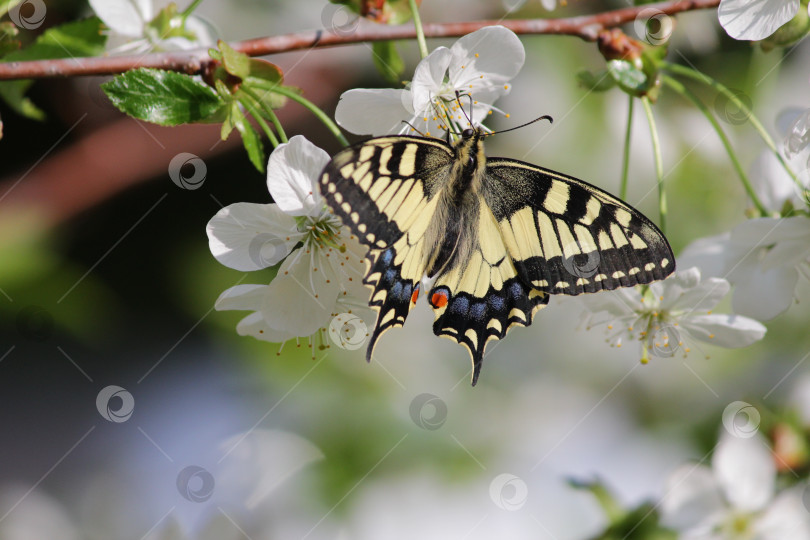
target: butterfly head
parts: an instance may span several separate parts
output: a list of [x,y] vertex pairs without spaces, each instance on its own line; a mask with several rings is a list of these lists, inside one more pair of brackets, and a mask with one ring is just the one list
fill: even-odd
[[463,130],[461,134],[461,138],[456,141],[454,145],[457,162],[463,166],[463,175],[468,178],[472,178],[477,172],[482,171],[486,161],[483,145],[483,140],[484,134],[482,130],[470,127]]

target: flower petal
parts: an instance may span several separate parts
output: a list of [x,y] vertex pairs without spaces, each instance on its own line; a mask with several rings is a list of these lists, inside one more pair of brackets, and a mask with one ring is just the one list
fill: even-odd
[[636,312],[643,309],[643,305],[640,301],[640,294],[634,289],[618,289],[611,291],[604,291],[598,294],[581,295],[579,299],[589,311],[596,313],[604,311],[616,317],[635,317]]
[[[731,241],[740,252],[745,252],[745,256],[751,259],[760,258],[764,271],[779,266],[792,266],[806,259],[810,253],[810,219],[802,215],[786,218],[760,218],[747,220],[737,225],[731,233]],[[768,248],[764,253],[763,248]]]
[[237,325],[237,333],[241,336],[251,336],[257,339],[273,343],[282,343],[287,341],[296,337],[294,334],[287,332],[277,330],[270,327],[265,320],[261,312],[254,312],[241,320]]
[[[671,304],[672,308],[689,312],[698,312],[711,310],[727,295],[731,287],[727,280],[719,278],[708,278],[691,288],[683,289],[681,293]],[[662,308],[667,305],[665,303]]]
[[791,200],[798,207],[802,202],[797,195],[797,186],[774,153],[769,150],[763,150],[751,166],[750,177],[754,190],[765,207],[774,211],[780,211],[787,200]]
[[762,262],[763,269],[768,270],[780,266],[794,266],[807,260],[810,255],[810,219],[800,215],[787,218],[782,218],[775,233],[776,244],[766,252]]
[[153,18],[152,0],[89,0],[91,7],[98,17],[114,32],[128,37],[139,37],[143,35],[145,24]]
[[798,271],[794,268],[776,268],[764,272],[760,267],[749,264],[736,269],[733,275],[735,281],[732,302],[732,308],[737,313],[766,321],[777,316],[789,308],[793,302],[795,288],[798,281]]
[[717,235],[698,239],[689,244],[682,252],[678,259],[678,266],[685,268],[689,268],[695,266],[699,268],[702,276],[709,277],[721,277],[725,275],[726,271],[726,252],[730,236],[730,232]]
[[713,525],[719,524],[725,511],[721,490],[711,470],[705,465],[682,465],[672,473],[668,479],[666,489],[661,502],[662,525],[683,532],[696,529],[711,529]]
[[789,538],[800,539],[810,538],[810,515],[803,503],[803,496],[806,486],[800,486],[780,493],[753,525],[755,536],[758,540],[781,540]]
[[748,438],[735,437],[724,431],[712,458],[712,467],[727,499],[735,509],[745,511],[756,511],[762,509],[773,498],[776,473],[776,468],[770,451],[764,438],[758,434]]
[[466,35],[454,43],[451,48],[453,59],[449,66],[449,79],[456,89],[465,91],[472,85],[471,93],[478,99],[493,102],[495,96],[478,95],[483,88],[494,89],[499,96],[508,93],[510,86],[505,84],[517,75],[525,62],[525,51],[522,43],[515,33],[500,25],[486,27]]
[[[415,111],[420,111],[428,110],[433,99],[441,94],[445,75],[453,60],[453,53],[445,47],[438,47],[417,64],[411,84],[411,90],[413,98],[413,107]],[[454,96],[445,96],[450,99],[454,99]]]
[[291,249],[305,236],[298,232],[294,218],[284,213],[274,204],[235,203],[220,210],[209,222],[206,229],[209,239],[209,247],[213,255],[221,264],[240,271],[253,271],[275,265],[290,253]]
[[298,248],[282,264],[276,277],[269,285],[267,299],[262,308],[263,317],[271,327],[298,336],[310,336],[319,329],[327,326],[335,314],[335,303],[340,290],[339,281],[324,268],[312,265],[313,253],[307,254],[305,248]]
[[325,166],[330,160],[328,153],[314,145],[301,135],[296,135],[286,143],[280,144],[270,155],[267,168],[267,187],[274,201],[283,212],[292,216],[319,216],[323,208],[323,202],[317,186],[317,182]]
[[756,41],[761,40],[771,35],[780,27],[792,19],[796,14],[800,5],[800,0],[722,0],[718,9],[718,16],[721,25],[733,39]]
[[694,315],[681,320],[681,326],[686,329],[691,337],[720,347],[733,348],[745,347],[762,339],[767,331],[766,327],[756,320],[740,315],[711,314],[707,315]]
[[230,288],[221,293],[215,304],[215,309],[219,311],[230,310],[246,310],[259,311],[263,306],[265,297],[268,293],[268,285],[250,284],[241,284]]
[[410,90],[394,89],[353,89],[342,93],[335,112],[335,119],[338,124],[349,132],[362,135],[381,135],[403,133],[410,128],[402,121],[414,119],[413,98]]

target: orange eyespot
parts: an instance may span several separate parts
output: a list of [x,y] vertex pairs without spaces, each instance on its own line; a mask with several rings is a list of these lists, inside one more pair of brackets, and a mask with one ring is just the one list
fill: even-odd
[[434,307],[439,308],[445,307],[448,302],[448,298],[446,292],[436,292],[432,295],[431,299],[431,303]]
[[414,305],[416,303],[418,299],[419,291],[418,287],[416,288],[415,288],[412,294],[411,301]]

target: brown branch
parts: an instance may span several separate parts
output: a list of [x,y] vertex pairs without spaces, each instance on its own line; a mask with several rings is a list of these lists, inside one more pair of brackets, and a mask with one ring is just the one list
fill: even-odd
[[[716,7],[721,0],[675,0],[625,8],[593,15],[554,19],[508,20],[493,20],[457,23],[424,24],[425,37],[437,38],[462,36],[486,26],[500,24],[519,34],[529,35],[548,34],[575,36],[587,41],[595,41],[600,31],[633,21],[645,10],[653,9],[668,15],[686,11]],[[138,56],[76,58],[0,63],[0,80],[118,74],[132,69],[148,67],[197,74],[202,73],[212,61],[205,48],[188,51],[168,53],[156,53]],[[322,30],[302,32],[237,42],[230,45],[235,49],[251,56],[260,56],[309,48],[316,48],[373,41],[413,39],[416,33],[412,25],[391,26],[370,24],[360,26],[350,33],[335,33]]]

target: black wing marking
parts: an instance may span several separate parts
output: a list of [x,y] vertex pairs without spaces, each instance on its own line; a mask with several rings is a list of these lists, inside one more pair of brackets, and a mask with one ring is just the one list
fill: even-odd
[[482,194],[498,222],[502,235],[519,275],[536,289],[552,294],[575,295],[647,283],[667,277],[675,270],[675,259],[670,246],[661,232],[648,218],[627,204],[596,187],[572,177],[515,160],[495,158],[488,161]]

